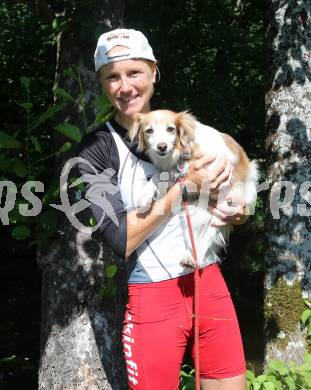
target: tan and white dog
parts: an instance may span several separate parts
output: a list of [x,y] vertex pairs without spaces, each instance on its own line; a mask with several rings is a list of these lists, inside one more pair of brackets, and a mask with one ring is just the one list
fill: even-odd
[[[169,110],[158,110],[143,114],[136,114],[134,121],[129,131],[130,139],[138,141],[138,150],[146,153],[161,172],[169,172],[170,181],[175,182],[181,176],[186,174],[188,168],[191,163],[205,154],[216,155],[215,161],[208,165],[208,170],[222,157],[227,157],[233,166],[230,187],[222,188],[218,197],[218,202],[224,201],[228,202],[228,198],[237,199],[246,204],[247,209],[254,210],[257,195],[256,186],[258,174],[256,162],[249,160],[243,148],[229,135],[222,133],[211,127],[202,124],[196,120],[194,116],[186,112],[177,113]],[[227,226],[219,228],[210,226],[211,215],[208,210],[208,197],[207,193],[199,195],[199,201],[195,202],[193,207],[199,212],[192,214],[193,225],[196,230],[197,241],[209,239],[211,249],[216,253],[219,247],[225,247],[231,228]],[[159,177],[154,177],[149,182],[139,201],[138,207],[146,208],[158,194]]]

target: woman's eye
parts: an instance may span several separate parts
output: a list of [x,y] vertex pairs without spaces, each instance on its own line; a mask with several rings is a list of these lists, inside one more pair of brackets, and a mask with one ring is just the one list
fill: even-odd
[[111,75],[107,77],[106,80],[111,81],[116,80],[117,76],[115,75]]
[[153,129],[151,128],[147,129],[146,128],[146,133],[149,134],[153,134]]
[[167,129],[167,133],[168,131],[170,133],[175,131],[175,128],[173,127],[168,127]]
[[142,73],[142,71],[138,70],[134,70],[130,73],[130,77],[137,77],[141,75]]

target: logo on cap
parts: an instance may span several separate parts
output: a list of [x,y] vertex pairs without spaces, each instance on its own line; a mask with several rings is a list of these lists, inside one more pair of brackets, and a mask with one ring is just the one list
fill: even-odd
[[107,60],[111,60],[117,58],[128,57],[131,53],[129,52],[127,53],[122,54],[118,54],[111,56],[107,56]]
[[127,32],[121,32],[117,33],[114,33],[110,35],[107,37],[107,41],[109,41],[113,39],[129,39],[129,33]]

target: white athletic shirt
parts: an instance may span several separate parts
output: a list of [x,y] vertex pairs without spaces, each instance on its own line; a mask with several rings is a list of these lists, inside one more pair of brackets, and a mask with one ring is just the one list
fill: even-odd
[[[182,266],[180,263],[187,253],[191,252],[189,233],[184,213],[180,210],[179,214],[169,217],[136,251],[136,258],[129,276],[129,283],[144,283],[161,281],[177,277],[192,272],[189,268]],[[158,172],[157,168],[149,162],[138,158],[126,145],[124,141],[115,129],[113,128],[112,123],[108,122],[106,124],[113,137],[119,156],[119,169],[117,175],[118,183],[125,209],[129,211],[134,209],[138,198],[141,194],[150,177]],[[201,267],[215,262],[219,258],[213,253],[207,253],[199,261]]]

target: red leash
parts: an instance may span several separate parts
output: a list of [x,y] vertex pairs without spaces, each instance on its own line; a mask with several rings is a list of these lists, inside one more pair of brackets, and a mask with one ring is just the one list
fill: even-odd
[[[193,231],[190,216],[188,207],[189,205],[188,200],[182,199],[185,211],[188,228],[190,237],[194,263],[194,308],[193,312],[194,322],[194,333],[195,369],[195,381],[196,389],[199,390],[200,388],[200,376],[199,341],[199,277],[199,267],[196,249],[193,235]],[[184,179],[182,177],[179,182],[184,185]]]

